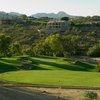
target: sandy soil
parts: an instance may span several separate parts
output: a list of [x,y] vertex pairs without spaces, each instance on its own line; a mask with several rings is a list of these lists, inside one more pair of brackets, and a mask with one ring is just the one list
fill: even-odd
[[32,90],[31,92],[30,89],[25,89],[25,87],[0,87],[0,100],[66,100],[64,99],[59,97],[59,98],[56,96],[51,95],[47,93],[42,92],[34,90],[35,91]]
[[[84,89],[68,89],[54,88],[40,88],[30,87],[26,87],[26,89],[28,89],[32,91],[37,91],[38,92],[45,93],[55,96],[57,96],[59,99],[60,97],[65,99],[66,100],[86,100],[86,98],[84,96],[84,92],[88,90]],[[92,91],[97,93],[99,97],[99,100],[100,100],[100,90],[89,90],[87,91]]]

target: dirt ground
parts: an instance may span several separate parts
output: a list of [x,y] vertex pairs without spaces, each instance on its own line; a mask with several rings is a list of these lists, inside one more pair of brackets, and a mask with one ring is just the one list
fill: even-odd
[[65,99],[66,100],[86,100],[86,98],[84,96],[85,91],[92,91],[97,93],[99,97],[99,99],[97,100],[100,100],[100,90],[93,90],[79,89],[68,89],[54,88],[40,88],[30,87],[26,87],[26,89],[29,89],[31,91],[35,91],[43,93],[45,93],[55,96],[57,96],[59,99],[60,97]]

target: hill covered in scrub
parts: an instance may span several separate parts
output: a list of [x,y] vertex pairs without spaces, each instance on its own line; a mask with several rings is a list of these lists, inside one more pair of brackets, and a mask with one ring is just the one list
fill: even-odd
[[[17,17],[12,19],[7,18],[5,19],[1,18],[0,21],[0,31],[1,35],[3,33],[10,36],[11,38],[12,43],[17,42],[19,42],[22,46],[22,52],[26,52],[28,51],[29,53],[36,54],[52,56],[53,55],[58,56],[77,55],[91,55],[95,56],[93,53],[91,49],[93,49],[92,47],[97,48],[99,48],[98,46],[100,42],[100,16],[86,17],[70,18],[66,17],[59,19],[55,19],[46,17],[38,18],[33,17],[31,16],[21,15]],[[70,24],[69,28],[66,28],[66,30],[62,32],[58,31],[59,32],[55,32],[49,33],[45,31],[48,31],[52,29],[50,27],[48,30],[46,29],[47,25],[50,21],[59,20],[66,20],[70,22]],[[60,43],[61,47],[55,49]],[[58,30],[57,27],[56,30]],[[55,52],[57,53],[56,55]],[[99,57],[99,52],[98,55]],[[54,41],[53,39],[54,37]],[[59,51],[57,52],[55,51]],[[94,51],[96,52],[98,51]],[[59,35],[56,35],[57,34]],[[53,44],[55,45],[52,45]]]

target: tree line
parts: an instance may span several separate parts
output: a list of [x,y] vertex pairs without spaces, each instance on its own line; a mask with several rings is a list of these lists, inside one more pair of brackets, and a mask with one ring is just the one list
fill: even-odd
[[89,56],[100,57],[100,42],[97,43],[92,45],[93,46],[90,46],[91,40],[90,38],[88,41],[83,41],[87,39],[85,37],[83,40],[82,36],[76,35],[65,35],[67,34],[63,35],[59,34],[55,33],[57,34],[52,34],[41,40],[30,46],[26,47],[24,45],[17,41],[13,42],[11,37],[9,35],[1,33],[0,36],[0,55],[1,57],[8,56],[10,57],[11,56],[26,54],[35,55],[41,55],[52,56],[65,57],[78,55],[81,56]]

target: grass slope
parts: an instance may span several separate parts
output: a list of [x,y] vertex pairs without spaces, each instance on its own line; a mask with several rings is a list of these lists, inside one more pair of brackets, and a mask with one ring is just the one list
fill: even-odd
[[[12,58],[6,58],[0,59],[0,72],[7,72],[5,73],[1,73],[0,75],[0,79],[6,80],[9,81],[24,83],[28,83],[40,85],[42,84],[43,85],[61,86],[100,86],[100,74],[95,72],[91,72],[94,70],[94,66],[85,62],[79,61],[74,62],[76,63],[70,63],[69,59],[60,58],[46,57],[29,57],[29,59],[31,59],[33,67],[32,70],[29,70],[25,71],[19,68],[20,64],[19,58],[21,57],[14,57]],[[9,72],[10,71],[12,72]]]
[[0,73],[11,71],[16,71],[20,69],[18,68],[19,62],[18,62],[16,57],[12,57],[14,58],[1,58],[0,61]]
[[[33,67],[31,68],[34,70],[65,70],[80,71],[92,71],[94,68],[95,67],[91,64],[81,61],[77,61],[74,63],[69,63],[69,59],[60,58],[58,57],[59,58],[55,57],[56,58],[52,57],[32,57],[26,56],[24,57],[28,57],[28,60],[29,58],[32,62]],[[1,58],[0,61],[0,73],[11,71],[21,70],[20,65],[21,65],[20,56],[16,57],[8,58]]]

